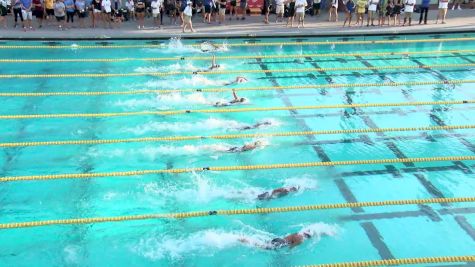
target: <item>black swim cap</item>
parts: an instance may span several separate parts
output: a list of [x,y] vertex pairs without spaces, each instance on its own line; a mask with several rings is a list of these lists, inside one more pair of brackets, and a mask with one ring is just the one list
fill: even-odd
[[271,245],[276,248],[279,248],[287,245],[287,241],[285,239],[281,238],[273,238],[275,239],[271,240]]

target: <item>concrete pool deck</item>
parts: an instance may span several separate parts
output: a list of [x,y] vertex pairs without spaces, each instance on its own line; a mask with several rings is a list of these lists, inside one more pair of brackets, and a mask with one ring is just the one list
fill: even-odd
[[[148,38],[193,37],[197,38],[212,37],[249,37],[290,36],[349,35],[424,33],[430,32],[441,33],[446,33],[468,31],[475,31],[475,9],[449,10],[447,24],[435,24],[435,19],[438,11],[431,9],[429,13],[429,20],[427,25],[418,25],[419,19],[419,13],[413,13],[413,26],[409,27],[394,26],[388,27],[360,27],[342,28],[344,13],[339,14],[340,22],[326,22],[327,16],[326,12],[316,17],[306,16],[306,28],[286,28],[284,24],[273,22],[267,25],[262,22],[263,16],[248,16],[245,21],[225,21],[226,25],[204,24],[198,16],[193,17],[194,26],[197,32],[183,34],[178,26],[169,25],[169,19],[164,17],[165,26],[160,29],[153,28],[151,19],[146,19],[146,30],[137,30],[134,22],[124,22],[120,29],[107,29],[101,28],[73,29],[59,32],[54,25],[47,26],[41,29],[25,32],[20,28],[12,29],[13,19],[11,15],[7,16],[9,29],[0,29],[0,39],[68,39],[97,38],[101,39],[118,38]],[[270,20],[275,22],[275,15],[271,14]],[[86,24],[90,20],[86,18]]]

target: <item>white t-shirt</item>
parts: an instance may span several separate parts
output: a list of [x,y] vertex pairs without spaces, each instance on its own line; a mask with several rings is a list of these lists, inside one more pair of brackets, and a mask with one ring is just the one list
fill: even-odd
[[0,5],[6,8],[7,6],[7,1],[5,0],[0,0]]
[[297,13],[301,13],[305,12],[305,5],[307,4],[306,0],[296,0],[295,4],[296,10]]
[[332,7],[338,8],[338,0],[332,0]]
[[156,1],[151,2],[152,14],[160,14],[160,10],[161,4],[162,4],[160,0],[156,0]]
[[134,5],[135,7],[133,0],[132,1],[128,1],[126,2],[126,6],[129,11],[133,11],[134,9]]
[[184,15],[191,17],[192,15],[192,9],[191,5],[187,5],[186,8],[185,7],[183,14],[184,12]]
[[405,3],[404,12],[409,13],[415,12],[414,11],[414,7],[416,3],[416,0],[405,0],[404,5]]
[[102,0],[102,4],[101,4],[104,9],[106,13],[110,13],[111,11],[111,1],[109,0]]
[[377,5],[379,1],[375,0],[369,0],[368,3],[368,11],[376,11],[377,7]]
[[275,1],[276,5],[276,6],[280,6],[284,5],[284,0],[277,0]]
[[316,4],[320,4],[321,2],[321,0],[313,0],[313,3]]
[[437,8],[442,9],[447,9],[448,7],[448,1],[446,2],[439,1],[439,7]]

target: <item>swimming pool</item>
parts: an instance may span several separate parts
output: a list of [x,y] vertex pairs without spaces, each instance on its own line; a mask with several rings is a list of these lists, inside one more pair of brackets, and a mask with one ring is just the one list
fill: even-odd
[[[198,40],[128,41],[71,41],[31,42],[3,41],[0,45],[0,68],[2,110],[0,208],[2,216],[0,266],[240,266],[287,266],[398,258],[475,255],[475,208],[471,202],[363,207],[223,216],[219,215],[174,219],[125,220],[118,222],[56,224],[39,227],[11,227],[10,223],[152,214],[283,207],[335,203],[474,197],[475,192],[474,167],[475,138],[473,131],[475,64],[475,33],[462,34],[315,38],[243,39],[213,40],[217,48]],[[306,230],[315,235],[298,247],[269,250],[255,248],[272,239]],[[285,186],[299,188],[298,192],[270,200],[257,200],[258,194]],[[216,102],[226,102],[232,99],[231,88],[247,100],[243,104],[214,108]],[[231,153],[226,150],[259,140],[263,146],[251,151]],[[216,55],[220,69],[206,72],[212,55]],[[247,82],[229,85],[238,76],[246,77]],[[168,170],[143,174],[141,170]],[[334,166],[319,166],[319,162],[329,162]],[[231,170],[212,167],[238,166]],[[370,128],[384,130],[365,133]],[[245,237],[251,244],[240,242]],[[299,163],[315,163],[305,167]]]

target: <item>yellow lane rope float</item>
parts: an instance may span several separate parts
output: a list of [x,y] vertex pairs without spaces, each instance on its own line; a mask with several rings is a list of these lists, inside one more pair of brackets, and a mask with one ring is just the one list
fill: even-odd
[[234,171],[238,170],[247,171],[252,170],[273,169],[296,168],[318,167],[327,166],[357,165],[382,164],[416,162],[452,161],[475,160],[475,156],[451,156],[449,157],[437,157],[415,158],[402,158],[386,159],[364,160],[339,161],[321,162],[289,163],[254,165],[230,166],[200,167],[173,169],[136,170],[132,171],[100,172],[102,173],[72,173],[58,174],[36,175],[2,177],[0,177],[0,182],[26,181],[31,180],[44,180],[67,179],[92,178],[107,177],[122,177],[142,175],[147,175],[165,173],[173,174],[206,171]]
[[178,71],[164,72],[142,72],[120,73],[77,73],[55,74],[1,74],[0,79],[9,79],[16,78],[20,79],[37,78],[93,78],[116,77],[126,77],[149,76],[160,77],[178,75],[194,75],[192,74],[207,75],[237,74],[241,75],[243,74],[260,73],[294,73],[299,72],[342,71],[380,70],[395,69],[432,69],[470,67],[474,67],[475,63],[465,63],[461,64],[445,64],[423,65],[404,65],[374,66],[370,67],[366,66],[360,67],[343,67],[313,68],[278,69],[272,70],[264,70],[260,69],[250,70],[228,70],[203,72],[201,71],[188,71],[182,72]]
[[256,87],[234,88],[200,88],[194,89],[190,88],[182,89],[168,89],[146,90],[118,91],[100,91],[90,92],[92,91],[84,92],[73,91],[59,92],[36,92],[32,93],[24,92],[0,92],[0,97],[34,97],[57,96],[90,96],[113,95],[130,95],[153,94],[165,94],[176,93],[201,92],[208,93],[227,92],[232,90],[239,91],[258,91],[281,90],[320,89],[366,87],[386,87],[409,86],[437,85],[444,84],[454,84],[475,83],[475,80],[445,80],[441,81],[427,81],[405,82],[366,83],[334,84],[295,85],[291,86],[278,86]]
[[[457,53],[462,54],[475,52],[475,50],[469,50],[444,50],[422,51],[392,52],[379,52],[357,53],[334,53],[312,54],[299,54],[261,55],[248,56],[246,55],[240,56],[216,56],[216,60],[241,59],[277,59],[275,58],[284,59],[289,58],[293,59],[298,58],[304,58],[311,57],[309,58],[334,57],[357,57],[380,56],[398,56],[421,55],[448,54]],[[0,59],[0,63],[51,63],[74,62],[116,62],[139,61],[171,61],[194,60],[210,60],[213,58],[209,56],[192,56],[188,57],[180,56],[175,57],[149,58],[91,58],[83,59],[85,58],[59,59]]]
[[0,229],[7,229],[33,227],[53,225],[65,225],[86,224],[112,222],[132,221],[137,220],[164,219],[178,219],[224,215],[266,214],[272,213],[297,212],[315,210],[338,209],[347,208],[384,206],[406,205],[427,204],[448,203],[475,202],[475,197],[460,197],[456,198],[436,198],[424,199],[402,200],[377,201],[373,202],[356,202],[342,203],[320,204],[300,206],[277,207],[269,208],[240,209],[224,210],[215,210],[173,213],[148,214],[140,215],[134,215],[110,217],[103,217],[81,218],[23,222],[4,223],[0,225]]
[[444,130],[467,129],[475,129],[475,125],[449,125],[445,126],[410,127],[396,128],[380,128],[358,129],[336,130],[306,131],[283,132],[267,133],[241,134],[218,135],[204,136],[175,136],[153,137],[132,138],[122,139],[111,139],[89,140],[75,140],[53,141],[40,141],[22,142],[0,143],[0,147],[21,147],[44,146],[69,145],[80,145],[103,144],[129,143],[142,142],[178,141],[208,139],[216,139],[220,140],[225,139],[255,138],[264,137],[280,137],[295,136],[318,135],[343,134],[358,133],[394,132],[411,131],[431,131]]
[[475,262],[475,255],[469,255],[467,256],[450,256],[434,257],[412,258],[389,259],[385,260],[360,261],[358,262],[348,262],[336,263],[322,264],[299,266],[302,267],[364,267],[377,266],[400,265],[417,264],[440,263],[445,263],[468,262]]
[[23,119],[72,118],[94,118],[117,117],[139,116],[154,115],[164,115],[162,116],[197,113],[229,113],[252,112],[274,111],[295,110],[310,110],[325,109],[348,108],[389,107],[413,106],[436,105],[449,105],[470,104],[474,104],[475,100],[458,100],[456,101],[432,101],[410,102],[388,103],[377,103],[355,104],[339,104],[327,105],[305,106],[264,107],[248,108],[235,108],[231,109],[227,108],[203,109],[191,110],[179,110],[157,111],[116,112],[110,113],[75,113],[53,114],[26,114],[4,115],[0,115],[0,120]]
[[[451,42],[474,41],[475,38],[471,37],[465,37],[463,38],[451,38],[429,39],[417,39],[395,40],[372,40],[350,41],[320,41],[298,42],[272,42],[250,43],[233,43],[217,46],[230,47],[250,47],[273,46],[299,46],[322,45],[343,45],[366,44],[390,44],[413,43],[432,43]],[[76,44],[72,45],[58,45],[54,46],[42,45],[0,45],[0,49],[114,49],[137,48],[168,48],[168,45],[93,45],[81,45]],[[201,44],[192,44],[190,45],[184,45],[184,47],[201,47]]]

